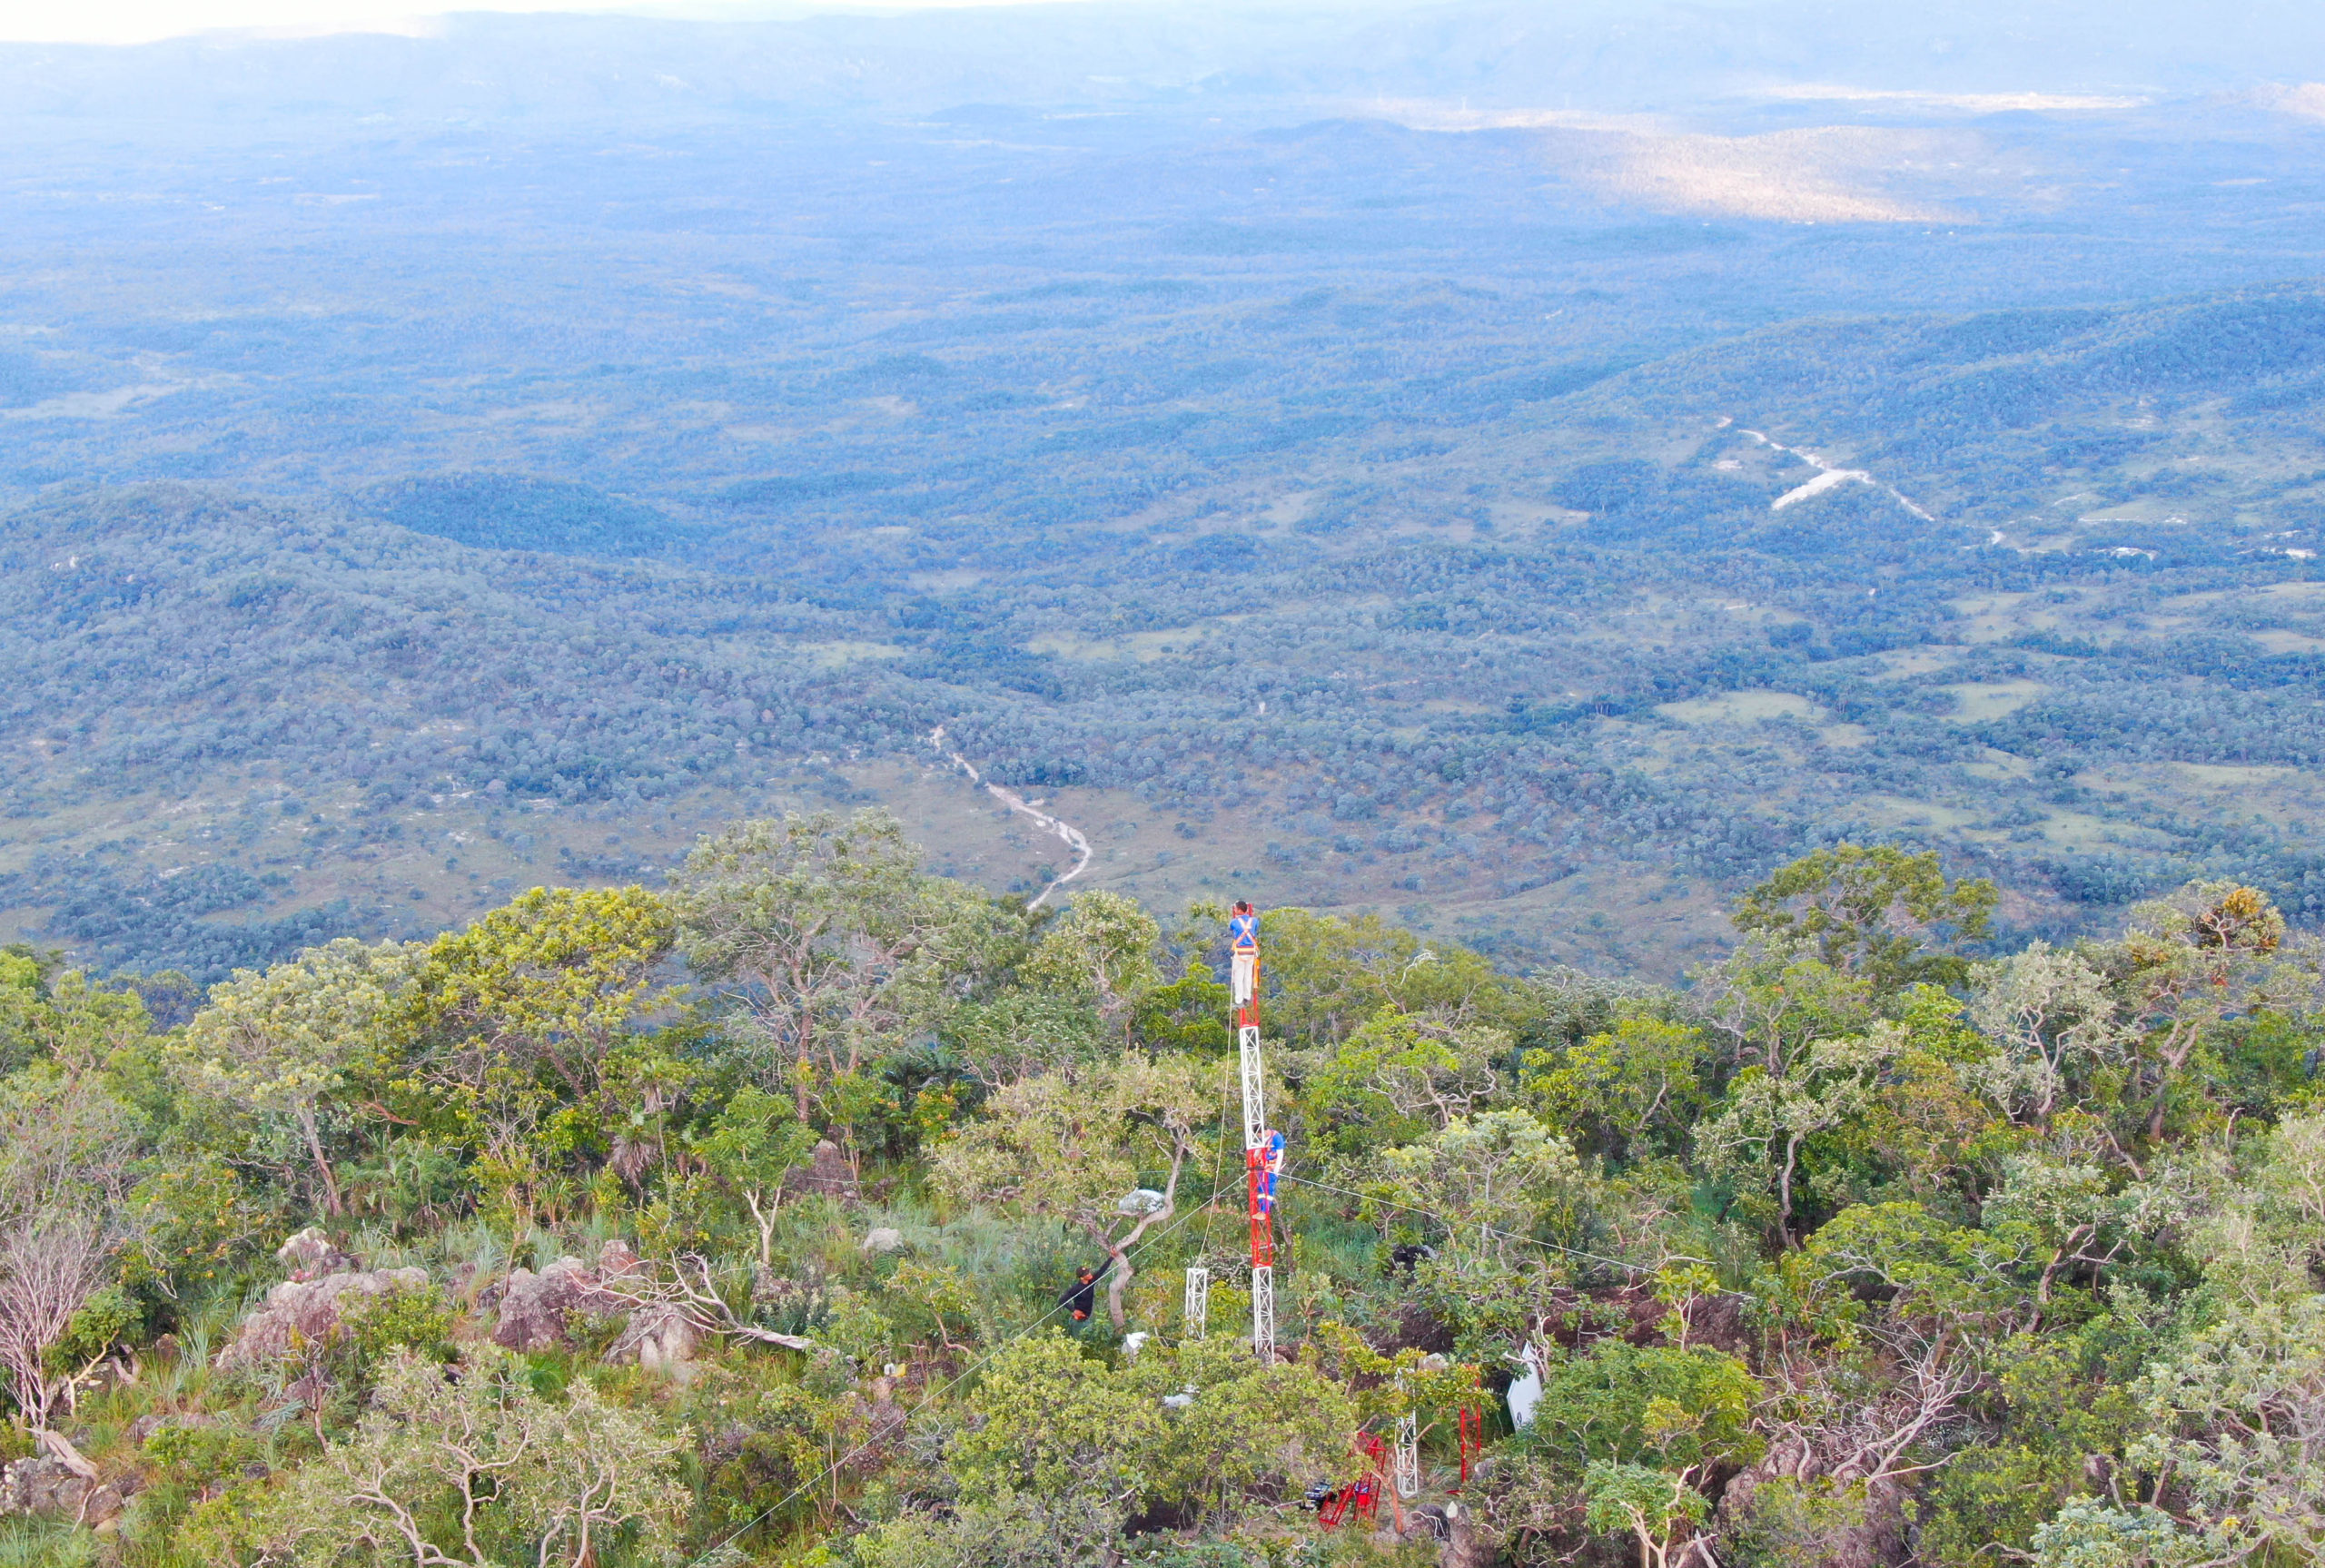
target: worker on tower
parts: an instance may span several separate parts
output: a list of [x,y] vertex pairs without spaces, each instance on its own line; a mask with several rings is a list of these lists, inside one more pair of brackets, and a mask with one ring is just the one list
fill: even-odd
[[1283,1167],[1285,1155],[1285,1139],[1279,1129],[1268,1129],[1262,1134],[1260,1148],[1261,1152],[1257,1186],[1259,1210],[1261,1215],[1271,1215],[1276,1180]]
[[1235,902],[1229,924],[1232,985],[1234,1004],[1239,1008],[1248,1005],[1252,999],[1257,984],[1259,918],[1249,901],[1239,900]]

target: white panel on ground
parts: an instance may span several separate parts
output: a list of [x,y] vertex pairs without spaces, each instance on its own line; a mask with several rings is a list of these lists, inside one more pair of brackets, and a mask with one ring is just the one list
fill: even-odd
[[1514,1428],[1521,1430],[1530,1426],[1543,1393],[1543,1363],[1539,1351],[1529,1343],[1519,1357],[1525,1369],[1510,1385],[1508,1391],[1508,1400]]

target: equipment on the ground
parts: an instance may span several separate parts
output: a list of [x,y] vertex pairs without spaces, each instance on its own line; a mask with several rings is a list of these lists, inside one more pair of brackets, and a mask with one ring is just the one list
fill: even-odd
[[[1352,1511],[1357,1519],[1374,1520],[1383,1491],[1388,1460],[1387,1446],[1379,1436],[1369,1432],[1359,1432],[1354,1445],[1366,1462],[1365,1472],[1319,1506],[1319,1523],[1325,1528],[1337,1528]],[[1401,1534],[1402,1511],[1400,1503],[1392,1495],[1392,1508]]]

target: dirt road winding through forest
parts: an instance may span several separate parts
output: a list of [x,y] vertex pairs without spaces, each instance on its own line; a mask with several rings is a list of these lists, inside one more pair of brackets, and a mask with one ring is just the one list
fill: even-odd
[[945,728],[941,725],[931,733],[930,743],[951,762],[1012,812],[1029,817],[1042,831],[1058,837],[1075,856],[1071,866],[1054,878],[1025,906],[1030,910],[1041,907],[1054,892],[1083,873],[1092,859],[1093,850],[1085,835],[1066,823],[1038,809],[1014,792],[983,778],[979,771],[960,754],[947,747]]

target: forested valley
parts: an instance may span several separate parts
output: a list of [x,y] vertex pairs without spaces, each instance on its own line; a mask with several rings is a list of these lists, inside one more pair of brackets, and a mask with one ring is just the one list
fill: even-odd
[[737,821],[699,839],[665,889],[541,887],[433,937],[371,944],[343,937],[223,981],[165,1029],[139,993],[18,948],[0,962],[0,1368],[11,1403],[0,1553],[16,1563],[804,1564],[856,1568],[1079,1564],[1574,1563],[2281,1564],[2325,1553],[2325,1122],[2318,1080],[2325,951],[2251,886],[2199,882],[2140,904],[2107,936],[1994,948],[1995,887],[1892,847],[1842,844],[1781,867],[1732,906],[1732,950],[1675,989],[1555,967],[1523,974],[1371,917],[1261,911],[1265,1116],[1285,1143],[1273,1203],[1275,1355],[1252,1352],[1244,1162],[1220,905],[1160,912],[1100,890],[1055,911],[934,873],[891,816],[871,809]]
[[[952,757],[1059,813],[1095,846],[1091,878],[1171,906],[1240,888],[1342,911],[1370,909],[1487,951],[1668,979],[1719,948],[1722,903],[1782,860],[1848,837],[1939,848],[2006,890],[2001,930],[2058,940],[2104,929],[2132,902],[2198,876],[2241,878],[2306,919],[2325,899],[2313,837],[2325,605],[2313,577],[2325,442],[2279,409],[2325,370],[2325,309],[2305,285],[2122,311],[2035,311],[1766,330],[1568,390],[1530,388],[1360,413],[1263,457],[1222,455],[1192,419],[1088,429],[1089,472],[1034,465],[1055,435],[990,433],[1033,448],[1023,473],[977,478],[978,513],[925,478],[738,483],[706,523],[681,523],[569,481],[444,477],[334,499],[275,498],[158,482],[27,503],[0,542],[12,750],[0,771],[11,830],[0,881],[16,931],[106,971],[182,971],[206,983],[325,936],[419,933],[549,876],[656,882],[695,832],[732,814],[881,801],[994,892],[1035,892],[1067,865],[1062,846],[1004,827]],[[1173,465],[1202,465],[1113,518],[1005,518],[1090,482],[1159,485]],[[1858,468],[1822,468],[1722,409],[1850,442]],[[1262,501],[1288,461],[1372,474]]]

